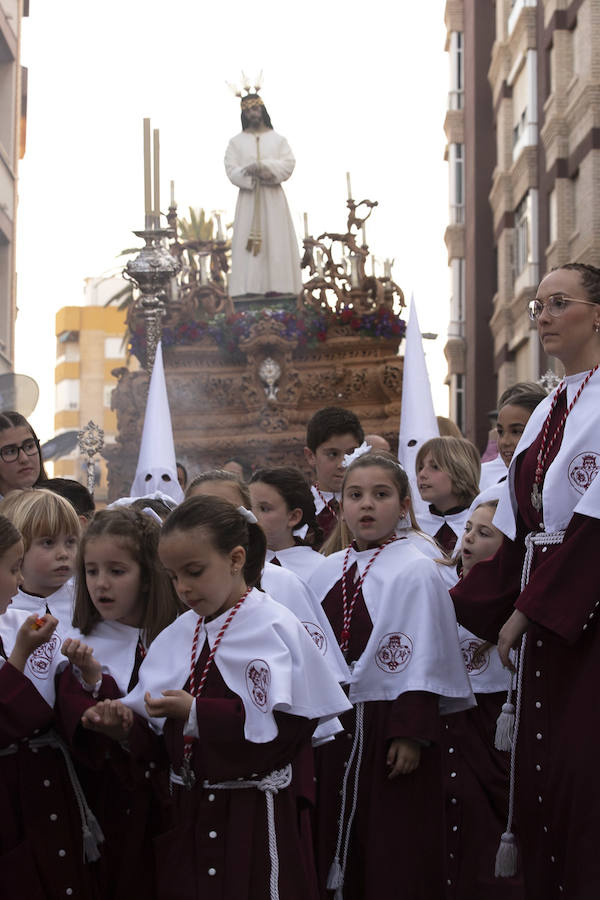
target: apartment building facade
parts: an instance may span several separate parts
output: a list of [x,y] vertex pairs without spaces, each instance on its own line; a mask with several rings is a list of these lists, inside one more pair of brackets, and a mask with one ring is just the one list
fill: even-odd
[[27,86],[27,72],[20,63],[21,29],[22,18],[29,15],[29,0],[0,0],[0,374],[12,372],[14,367],[14,335],[16,312],[16,221],[18,197],[17,181],[19,159],[23,157],[25,150]]
[[515,381],[536,380],[555,363],[544,355],[526,312],[527,301],[534,295],[539,280],[551,268],[569,261],[600,263],[600,54],[600,0],[499,0],[495,3],[476,0],[448,0],[446,5],[447,47],[451,64],[450,97],[446,126],[450,172],[450,220],[446,235],[452,279],[451,321],[446,349],[452,414],[466,435],[482,447],[496,396]]
[[[112,392],[117,382],[111,370],[126,364],[126,352],[123,340],[126,328],[125,319],[126,313],[115,306],[106,306],[106,301],[124,284],[121,278],[100,279],[87,279],[84,295],[84,305],[63,307],[56,314],[57,354],[55,372],[55,431],[57,435],[69,431],[79,431],[91,420],[105,431],[105,446],[115,442],[117,429],[116,414],[111,408]],[[54,475],[73,478],[86,484],[85,461],[75,446],[72,451],[54,462]],[[96,476],[95,499],[100,504],[106,501],[108,494],[106,462],[99,458]]]

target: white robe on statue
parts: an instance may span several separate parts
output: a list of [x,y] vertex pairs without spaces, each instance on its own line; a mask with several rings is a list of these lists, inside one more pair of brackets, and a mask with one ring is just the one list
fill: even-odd
[[[232,245],[232,269],[229,284],[229,296],[239,296],[247,294],[265,294],[269,292],[296,294],[300,292],[302,284],[297,238],[281,183],[289,178],[294,170],[295,159],[286,139],[272,130],[259,133],[244,130],[229,141],[225,156],[225,168],[228,177],[233,184],[240,188],[235,215]],[[258,191],[259,203],[259,215],[256,221],[259,225],[262,241],[260,251],[256,256],[245,248],[253,225],[255,204],[255,178],[244,174],[244,168],[258,159],[270,172],[270,180],[260,182]]]

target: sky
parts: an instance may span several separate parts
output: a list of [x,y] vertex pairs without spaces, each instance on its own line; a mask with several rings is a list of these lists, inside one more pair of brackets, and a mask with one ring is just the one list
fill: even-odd
[[30,0],[30,16],[23,20],[22,64],[28,67],[27,150],[20,164],[17,235],[18,311],[16,334],[16,371],[34,377],[40,388],[39,404],[30,418],[42,441],[53,436],[55,340],[55,314],[62,306],[82,304],[84,279],[121,270],[120,250],[138,243],[131,230],[144,227],[142,119],[149,116],[161,140],[161,208],[166,211],[172,179],[181,216],[190,206],[224,210],[223,221],[232,221],[237,192],[224,173],[223,156],[229,138],[239,131],[239,103],[225,83],[263,72],[262,95],[276,130],[287,137],[297,161],[293,176],[284,186],[299,237],[306,211],[311,233],[345,230],[346,171],[350,171],[354,196],[379,201],[367,227],[367,240],[377,259],[394,258],[393,276],[408,300],[413,292],[422,331],[440,335],[424,344],[437,414],[447,414],[446,362],[443,353],[449,316],[450,281],[443,235],[448,219],[448,178],[443,127],[448,95],[448,59],[445,51],[444,0],[421,2],[309,0],[299,3],[259,0],[208,5],[196,0]]

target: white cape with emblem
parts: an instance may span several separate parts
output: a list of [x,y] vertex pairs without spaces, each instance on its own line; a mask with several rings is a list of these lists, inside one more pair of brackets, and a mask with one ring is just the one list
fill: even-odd
[[[565,530],[574,512],[600,519],[600,489],[598,484],[600,473],[600,368],[590,379],[565,422],[563,438],[558,453],[546,472],[542,492],[544,529],[547,533]],[[517,502],[514,490],[515,468],[517,457],[532,444],[542,429],[557,389],[541,402],[533,412],[525,427],[512,459],[509,469],[508,480],[510,492],[502,495],[492,523],[513,541],[516,535]],[[567,392],[567,406],[571,403],[587,373],[583,372],[564,378]]]
[[[503,666],[495,645],[487,648],[481,655],[477,651],[486,643],[459,624],[458,629],[460,648],[471,684],[474,693],[494,693],[507,691],[510,685],[511,675],[508,669]],[[513,655],[511,650],[511,659]]]
[[[245,712],[244,734],[247,740],[256,743],[265,743],[276,738],[278,731],[273,713],[277,710],[310,719],[319,719],[319,730],[329,722],[332,732],[340,730],[339,724],[332,721],[341,713],[350,708],[350,704],[321,654],[298,619],[269,596],[254,588],[237,612],[220,643],[213,661],[228,687],[241,698]],[[198,617],[192,609],[178,618],[154,640],[140,669],[138,686],[123,699],[124,703],[149,720],[151,725],[159,732],[164,726],[165,718],[149,718],[144,706],[144,694],[148,691],[155,698],[165,689],[182,689],[189,679],[193,637]],[[199,656],[206,638],[211,648],[228,615],[228,611],[210,622],[202,625],[198,643]]]
[[102,673],[110,675],[114,679],[122,695],[127,692],[135,664],[137,643],[141,635],[140,629],[115,621],[103,620],[94,625],[92,632],[87,635],[83,635],[76,629],[72,629],[63,635],[63,640],[70,638],[79,640],[93,649],[93,656],[102,665]]
[[[350,700],[354,703],[362,701],[393,700],[408,691],[424,691],[439,695],[440,713],[458,712],[473,706],[475,702],[459,646],[456,620],[451,599],[434,562],[426,557],[407,540],[402,538],[384,548],[371,566],[363,584],[362,591],[373,628],[364,651],[353,667],[350,682]],[[327,558],[327,563],[318,569],[309,584],[322,601],[341,576],[345,550]],[[374,552],[373,548],[360,552],[350,548],[348,570],[356,561],[358,570],[362,576]]]
[[[24,674],[33,684],[49,706],[54,707],[56,698],[55,677],[60,671],[68,665],[68,661],[60,652],[62,640],[56,630],[49,640],[36,649],[27,659],[24,670]],[[9,608],[0,618],[0,634],[6,655],[8,658],[14,649],[17,632],[25,620],[35,611],[16,608]],[[39,611],[40,616],[45,614],[45,609]],[[4,665],[4,660],[0,659],[0,663]]]
[[340,683],[348,683],[349,671],[329,623],[315,594],[299,576],[283,566],[278,566],[267,561],[261,575],[261,587],[270,597],[291,611],[301,622],[330,667],[333,674]]

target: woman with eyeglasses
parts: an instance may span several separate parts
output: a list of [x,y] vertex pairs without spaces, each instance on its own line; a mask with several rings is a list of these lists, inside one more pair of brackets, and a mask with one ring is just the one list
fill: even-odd
[[47,475],[44,468],[39,441],[35,433],[25,417],[15,411],[0,412],[0,495],[4,496],[12,490],[30,488],[47,480]]
[[506,535],[494,558],[480,563],[452,590],[458,621],[480,637],[496,643],[503,663],[512,669],[508,651],[519,651],[513,680],[515,691],[504,706],[496,738],[512,754],[511,811],[496,861],[496,873],[502,877],[514,873],[517,845],[528,900],[557,900],[563,896],[580,900],[600,897],[600,778],[597,771],[600,742],[600,655],[598,554],[600,547],[600,268],[573,262],[551,271],[542,281],[528,309],[545,352],[561,361],[566,373],[561,383],[532,413],[513,456],[508,473],[509,490],[501,500],[493,523]]

